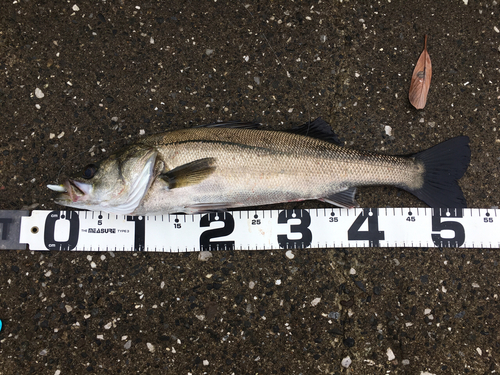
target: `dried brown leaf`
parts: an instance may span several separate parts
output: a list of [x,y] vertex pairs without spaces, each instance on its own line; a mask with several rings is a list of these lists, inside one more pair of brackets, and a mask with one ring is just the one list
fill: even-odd
[[409,99],[411,104],[417,109],[422,109],[426,106],[427,97],[431,81],[432,73],[432,69],[431,60],[427,50],[427,36],[425,34],[424,49],[419,58],[413,72],[409,93]]

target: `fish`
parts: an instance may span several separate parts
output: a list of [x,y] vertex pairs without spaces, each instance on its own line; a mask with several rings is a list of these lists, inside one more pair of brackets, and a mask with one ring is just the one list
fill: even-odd
[[320,118],[286,131],[263,130],[259,124],[235,122],[207,125],[171,131],[144,137],[127,146],[98,163],[86,166],[81,174],[68,179],[61,185],[47,185],[49,189],[60,193],[54,202],[64,206],[116,214],[135,215],[182,213],[191,214],[218,211],[236,208],[309,200],[317,200],[341,207],[356,207],[356,188],[361,186],[382,185],[394,186],[410,192],[429,206],[437,208],[460,208],[468,206],[458,182],[467,170],[471,156],[468,136],[457,136],[428,149],[409,156],[391,156],[344,147],[328,123]]

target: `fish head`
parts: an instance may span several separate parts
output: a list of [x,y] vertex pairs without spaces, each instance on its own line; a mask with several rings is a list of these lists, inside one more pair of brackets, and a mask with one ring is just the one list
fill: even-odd
[[151,184],[155,176],[155,165],[158,152],[153,148],[140,145],[131,145],[96,164],[91,164],[84,168],[81,174],[68,179],[61,185],[46,185],[52,190],[62,192],[54,201],[58,204],[75,208],[121,214],[130,214],[137,208]]

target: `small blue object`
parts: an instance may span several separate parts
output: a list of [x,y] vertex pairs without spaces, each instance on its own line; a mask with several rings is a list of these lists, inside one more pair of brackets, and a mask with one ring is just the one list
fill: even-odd
[[0,332],[2,328],[2,322],[0,319]]

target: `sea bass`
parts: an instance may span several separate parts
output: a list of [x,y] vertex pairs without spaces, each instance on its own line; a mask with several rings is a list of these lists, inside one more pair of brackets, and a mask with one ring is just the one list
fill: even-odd
[[256,125],[241,123],[215,124],[163,133],[142,138],[97,164],[88,165],[81,175],[69,179],[62,185],[47,185],[50,189],[61,192],[55,203],[76,208],[132,215],[177,213],[197,213],[249,206],[258,206],[277,203],[315,199],[343,207],[356,207],[355,197],[356,187],[370,185],[392,185],[410,192],[431,207],[466,207],[466,201],[457,182],[465,172],[470,162],[469,138],[465,136],[456,137],[408,157],[390,156],[344,148],[338,145],[338,139],[326,122],[319,118],[312,122],[288,131],[259,130]]

